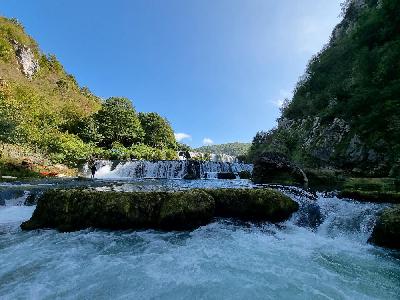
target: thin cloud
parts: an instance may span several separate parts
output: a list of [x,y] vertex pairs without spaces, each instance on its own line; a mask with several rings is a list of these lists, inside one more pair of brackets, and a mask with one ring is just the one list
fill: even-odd
[[275,100],[271,100],[270,103],[271,103],[275,106],[279,108],[280,108],[283,106],[285,98],[286,99],[292,99],[293,95],[293,93],[287,90],[283,89],[282,88],[279,92],[279,97]]
[[209,138],[204,138],[203,141],[203,145],[209,146],[210,145],[214,144],[213,140]]
[[191,140],[192,139],[191,135],[184,133],[174,133],[175,139],[179,142],[185,139]]

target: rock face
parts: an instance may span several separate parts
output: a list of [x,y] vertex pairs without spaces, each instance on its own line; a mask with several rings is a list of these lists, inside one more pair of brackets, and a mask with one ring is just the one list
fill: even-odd
[[253,181],[256,183],[297,183],[307,185],[308,181],[306,174],[297,166],[288,160],[286,156],[280,153],[270,152],[265,152],[261,157],[256,160],[254,164],[253,175]]
[[380,215],[378,220],[375,226],[371,237],[369,241],[379,246],[387,247],[389,248],[400,249],[400,207],[398,204],[396,207],[387,209]]
[[13,42],[13,43],[17,59],[23,73],[26,77],[30,78],[37,72],[39,68],[39,64],[37,60],[35,58],[34,54],[31,49],[25,46],[20,44],[16,41]]
[[20,226],[24,230],[32,230],[40,228],[54,228],[61,231],[74,231],[90,227],[110,229],[135,229],[152,228],[166,230],[184,230],[193,229],[208,223],[215,217],[235,217],[247,220],[258,220],[283,221],[298,209],[298,204],[286,196],[279,192],[267,189],[263,190],[237,189],[223,189],[219,190],[192,190],[177,192],[104,192],[85,190],[53,190],[45,192],[39,199],[37,206],[31,219]]
[[368,145],[361,139],[359,135],[353,132],[349,124],[341,118],[335,118],[331,123],[322,123],[320,117],[309,117],[304,119],[294,120],[284,118],[279,121],[269,148],[282,153],[290,153],[290,157],[299,159],[307,165],[314,165],[314,167],[333,167],[339,169],[345,169],[358,173],[361,169],[365,171],[361,175],[382,177],[387,176],[392,166],[385,154],[387,152],[387,143],[383,140],[374,145]]

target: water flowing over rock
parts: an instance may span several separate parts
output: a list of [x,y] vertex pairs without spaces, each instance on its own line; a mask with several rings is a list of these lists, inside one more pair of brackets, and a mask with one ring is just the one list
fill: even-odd
[[[214,179],[218,178],[218,173],[234,173],[238,179],[240,172],[246,171],[251,173],[253,169],[253,164],[221,162],[201,161],[184,160],[162,161],[112,161],[100,160],[95,162],[97,170],[96,175],[97,178],[130,178],[134,179],[153,178],[178,179],[198,179],[202,178]],[[88,175],[88,166],[87,163],[84,167],[84,172]]]
[[209,161],[216,162],[226,162],[233,163],[238,162],[238,160],[236,156],[229,155],[225,154],[205,153],[200,152],[182,151],[178,151],[178,155],[180,160],[188,160],[192,159],[196,160],[203,159],[207,157]]
[[13,43],[17,59],[21,67],[21,70],[26,77],[30,78],[37,72],[39,68],[39,64],[33,53],[31,49],[25,46],[20,44],[16,41],[13,42]]

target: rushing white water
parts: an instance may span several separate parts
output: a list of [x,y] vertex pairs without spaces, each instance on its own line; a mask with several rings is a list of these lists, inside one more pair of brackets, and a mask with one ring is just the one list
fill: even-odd
[[[165,161],[128,161],[116,162],[101,160],[96,162],[97,171],[96,172],[96,178],[110,178],[114,179],[123,178],[130,178],[134,179],[147,178],[182,179],[189,172],[189,168],[195,168],[200,178],[216,178],[216,173],[233,173],[237,174],[243,171],[252,172],[253,166],[252,164],[221,162],[206,161],[198,162],[194,162],[185,160]],[[90,176],[89,173],[88,166],[84,165],[84,172]]]
[[[291,219],[281,224],[254,224],[220,220],[191,232],[127,231],[115,231],[86,230],[70,233],[59,233],[53,230],[41,230],[29,232],[20,232],[18,225],[32,213],[34,207],[14,206],[10,200],[8,206],[0,207],[0,299],[186,299],[398,299],[400,294],[400,268],[399,253],[372,246],[367,243],[377,213],[383,205],[340,200],[334,197],[323,198],[320,194],[315,201],[300,196],[290,195],[301,203],[301,209]],[[317,214],[319,222],[308,222]],[[191,181],[192,186],[197,182],[202,185],[205,181]],[[175,186],[180,181],[172,181]]]

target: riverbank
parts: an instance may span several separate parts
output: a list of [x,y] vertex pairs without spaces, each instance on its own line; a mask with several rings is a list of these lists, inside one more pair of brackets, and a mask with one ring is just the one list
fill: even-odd
[[37,178],[54,177],[71,177],[78,176],[79,173],[77,168],[72,168],[62,164],[57,164],[53,162],[44,155],[27,147],[3,143],[0,142],[0,181],[16,180]]

